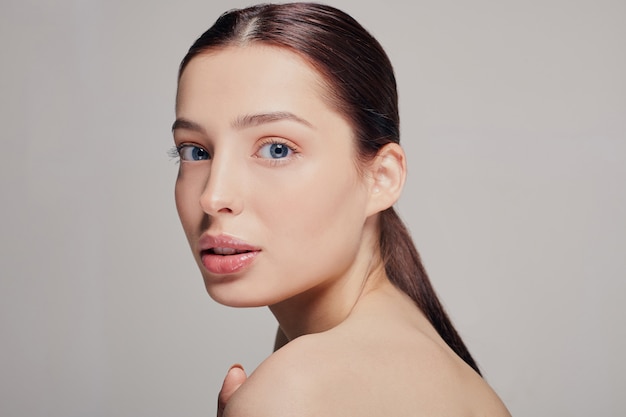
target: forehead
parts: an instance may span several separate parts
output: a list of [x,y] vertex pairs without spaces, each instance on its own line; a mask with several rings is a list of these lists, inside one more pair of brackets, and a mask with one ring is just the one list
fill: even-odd
[[177,110],[195,104],[220,100],[222,105],[236,103],[240,106],[299,106],[306,103],[319,102],[318,105],[329,103],[325,80],[314,67],[299,55],[287,49],[259,44],[249,44],[242,46],[231,46],[201,53],[190,61],[180,77],[177,98]]

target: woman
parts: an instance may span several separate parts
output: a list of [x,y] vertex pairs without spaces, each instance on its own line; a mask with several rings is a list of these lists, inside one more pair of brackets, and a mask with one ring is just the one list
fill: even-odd
[[464,415],[507,416],[506,408],[480,376],[477,366],[443,310],[427,278],[410,236],[392,207],[400,195],[406,176],[405,155],[399,143],[399,124],[396,87],[392,66],[378,42],[349,16],[333,8],[309,3],[257,6],[224,14],[191,48],[181,65],[173,131],[180,168],[176,186],[176,202],[181,222],[211,297],[222,304],[238,307],[268,306],[279,322],[281,336],[288,342],[263,362],[247,380],[241,368],[231,368],[221,393],[219,415],[239,417],[254,416],[375,416]]

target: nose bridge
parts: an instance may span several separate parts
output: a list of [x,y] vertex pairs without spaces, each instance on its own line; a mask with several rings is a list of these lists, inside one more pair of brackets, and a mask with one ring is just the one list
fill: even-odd
[[200,198],[200,203],[203,209],[207,214],[215,216],[220,213],[227,213],[238,214],[242,208],[240,176],[236,161],[232,154],[227,151],[215,152],[212,159],[210,171],[203,191]]

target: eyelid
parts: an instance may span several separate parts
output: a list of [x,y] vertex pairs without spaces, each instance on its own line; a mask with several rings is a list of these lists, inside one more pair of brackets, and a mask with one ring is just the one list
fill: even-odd
[[[300,148],[292,142],[286,139],[279,137],[272,136],[262,138],[256,147],[256,151],[253,156],[259,159],[261,159],[273,165],[285,163],[297,157],[300,152]],[[266,145],[278,144],[286,146],[292,154],[284,158],[268,158],[259,156],[259,153]]]
[[[179,158],[182,161],[194,162],[198,162],[212,159],[211,153],[203,146],[193,143],[185,142],[175,147],[175,148]],[[208,158],[195,160],[195,159],[183,157],[183,152],[189,148],[196,148],[201,150],[205,152]]]
[[270,144],[278,144],[285,145],[295,153],[300,153],[300,148],[291,141],[280,137],[273,136],[269,136],[261,139],[257,145],[257,150],[254,154],[264,146]]

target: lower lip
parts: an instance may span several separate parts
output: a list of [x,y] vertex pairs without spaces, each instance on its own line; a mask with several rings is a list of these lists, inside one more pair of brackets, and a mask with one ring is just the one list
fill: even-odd
[[249,266],[255,259],[259,252],[260,251],[252,251],[239,254],[229,255],[218,255],[210,253],[203,253],[201,256],[201,260],[205,268],[211,273],[223,275],[239,272]]

